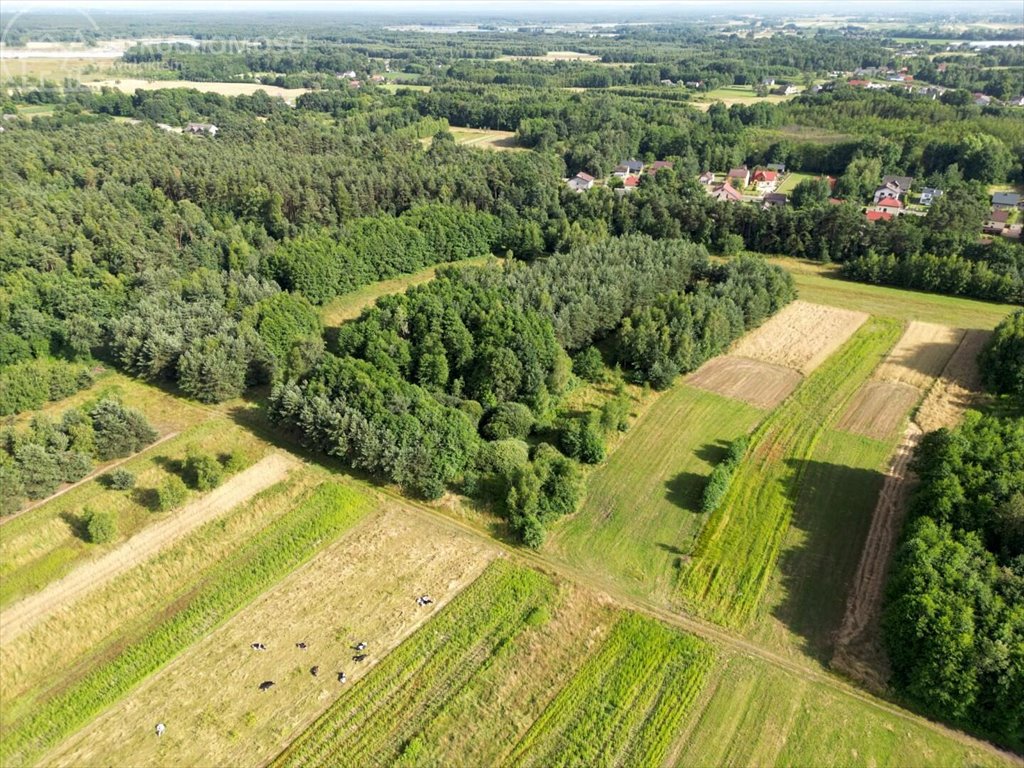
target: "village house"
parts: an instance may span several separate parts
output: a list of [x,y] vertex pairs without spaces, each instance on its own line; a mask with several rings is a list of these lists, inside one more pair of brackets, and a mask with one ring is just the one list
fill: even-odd
[[715,179],[714,173],[710,171],[707,171],[703,173],[698,177],[698,182],[704,185],[709,185],[714,183]]
[[578,193],[590,189],[593,185],[595,180],[593,176],[583,172],[580,172],[566,182],[569,188]]
[[925,187],[921,193],[919,201],[921,205],[930,206],[937,198],[942,196],[943,192],[942,190],[935,188]]
[[788,204],[788,197],[785,193],[769,192],[763,196],[763,207],[767,209],[771,207],[780,207]]
[[660,170],[669,170],[673,169],[674,164],[670,161],[659,160],[652,163],[647,172],[649,176],[653,176]]
[[877,202],[872,208],[872,210],[889,213],[892,215],[899,215],[902,211],[903,207],[903,203],[898,199],[886,197]]
[[770,192],[774,190],[778,184],[779,176],[777,172],[768,170],[764,170],[758,169],[753,175],[753,180],[759,192]]
[[1007,225],[1009,215],[1009,211],[1004,209],[999,209],[991,212],[988,218],[983,225],[983,231],[987,234],[1002,234]]
[[639,185],[640,179],[636,176],[629,176],[623,179],[623,186],[616,191],[622,194],[630,193],[636,189]]
[[1003,208],[1010,209],[1021,204],[1021,196],[1017,193],[1000,192],[992,195],[991,200],[991,205],[995,208]]
[[750,181],[750,170],[744,165],[739,167],[730,169],[727,176],[727,181],[734,182],[741,187],[745,187],[749,185]]
[[215,136],[219,130],[218,126],[211,124],[191,122],[187,124],[186,132],[193,134],[205,134],[211,136]]
[[879,221],[888,221],[892,219],[892,214],[884,211],[868,210],[865,215],[867,220],[872,222]]
[[799,92],[799,88],[795,85],[791,84],[785,84],[778,87],[775,91],[776,94],[786,96],[795,94]]
[[727,183],[713,185],[708,188],[708,192],[714,200],[721,202],[742,202],[742,196],[733,186]]
[[912,177],[890,175],[883,177],[882,185],[874,191],[873,202],[877,204],[882,200],[887,198],[902,201],[903,197],[909,192],[913,181]]
[[786,172],[786,167],[784,163],[766,163],[766,169],[777,173],[782,174]]
[[641,173],[645,164],[641,161],[632,159],[623,161],[613,170],[613,175],[622,178]]

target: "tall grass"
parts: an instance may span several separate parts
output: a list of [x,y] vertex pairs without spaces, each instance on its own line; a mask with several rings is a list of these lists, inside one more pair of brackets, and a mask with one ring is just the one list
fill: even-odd
[[236,556],[214,569],[183,603],[182,609],[158,625],[115,657],[42,706],[0,737],[0,764],[6,767],[27,764],[123,696],[137,684],[211,631],[354,524],[370,507],[368,499],[350,488],[334,483],[324,483],[316,488],[298,507],[255,536]]
[[386,657],[376,668],[332,705],[305,733],[274,761],[273,766],[357,766],[392,765],[399,761],[417,763],[417,752],[422,748],[417,738],[442,713],[454,696],[527,626],[535,612],[554,598],[554,585],[539,573],[498,560],[436,617]]
[[727,626],[742,626],[756,611],[773,570],[789,524],[806,465],[819,439],[835,421],[859,387],[896,341],[902,328],[896,321],[874,318],[865,323],[847,343],[801,385],[797,392],[759,426],[752,436],[745,460],[741,463],[726,494],[702,530],[695,555],[680,577],[681,594],[691,609]]
[[661,766],[688,710],[704,684],[713,659],[711,647],[693,637],[676,632],[647,617],[631,613],[619,621],[600,650],[592,656],[531,727],[506,761],[508,766],[536,766],[544,768],[616,766]]

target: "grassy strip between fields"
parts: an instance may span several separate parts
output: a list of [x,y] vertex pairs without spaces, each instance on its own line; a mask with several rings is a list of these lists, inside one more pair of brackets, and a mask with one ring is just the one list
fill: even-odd
[[323,483],[294,510],[261,532],[232,559],[215,568],[178,612],[157,626],[110,661],[41,707],[0,740],[0,764],[10,766],[27,764],[121,697],[141,681],[212,630],[359,520],[370,508],[369,500],[350,488],[334,483]]
[[666,627],[649,618],[630,613],[618,622],[602,647],[557,696],[516,747],[506,764],[510,766],[541,766],[545,768],[615,766],[661,766],[683,720],[706,681],[713,658],[712,648],[703,642]]
[[761,424],[751,438],[749,451],[738,469],[728,493],[701,533],[695,556],[681,575],[681,593],[691,609],[727,626],[742,626],[751,618],[759,604],[776,563],[783,538],[787,531],[806,466],[819,440],[899,336],[902,327],[896,321],[872,318],[835,354],[803,383],[794,395]]
[[273,766],[350,766],[391,765],[401,760],[416,763],[420,746],[417,735],[442,713],[450,700],[538,615],[542,615],[556,594],[553,583],[540,574],[499,559],[433,620],[385,658],[367,677],[346,693],[274,761]]

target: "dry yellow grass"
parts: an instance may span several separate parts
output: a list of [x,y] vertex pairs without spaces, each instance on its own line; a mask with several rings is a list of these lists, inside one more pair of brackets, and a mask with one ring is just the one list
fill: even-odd
[[837,424],[838,429],[881,440],[894,433],[922,394],[920,389],[905,383],[878,381],[866,381],[860,388]]
[[[496,549],[481,539],[440,529],[395,505],[363,522],[336,544],[289,577],[50,754],[42,762],[48,765],[247,765],[260,764],[277,754],[344,690],[336,675],[344,669],[351,685],[472,580],[496,554]],[[367,640],[369,659],[360,665],[352,662],[352,643]],[[428,592],[436,601],[432,607],[418,607],[415,597]],[[152,730],[158,721],[167,724],[167,733],[159,740]],[[259,692],[258,685],[266,679],[277,683],[269,692]],[[267,645],[263,653],[248,647],[255,641]],[[321,668],[315,679],[309,671],[314,664]],[[294,646],[299,640],[310,646],[304,651]]]
[[175,88],[188,88],[210,93],[216,93],[226,96],[251,95],[259,91],[265,91],[270,97],[281,97],[290,103],[309,90],[303,88],[289,89],[255,83],[212,82],[177,80],[149,80],[128,78],[116,80],[101,80],[87,83],[92,88],[110,87],[128,93],[133,93],[137,90],[155,90]]
[[790,304],[755,330],[743,337],[731,351],[736,356],[746,357],[794,369],[806,375],[816,368],[848,339],[869,318],[866,313],[810,303],[798,300]]
[[923,390],[940,374],[964,337],[964,330],[939,324],[911,321],[900,339],[876,371],[873,378],[880,381],[908,384]]
[[686,379],[687,383],[698,388],[742,401],[763,409],[771,409],[786,399],[799,384],[802,379],[799,373],[790,368],[733,355],[726,355],[711,359]]
[[958,423],[965,410],[975,404],[981,396],[982,384],[977,361],[978,355],[988,342],[991,333],[987,331],[969,330],[949,360],[941,375],[929,391],[915,417],[917,423],[923,431],[931,431],[944,427],[950,427]]

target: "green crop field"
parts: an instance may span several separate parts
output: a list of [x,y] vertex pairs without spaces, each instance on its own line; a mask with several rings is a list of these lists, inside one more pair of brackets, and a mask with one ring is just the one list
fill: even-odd
[[1013,759],[931,728],[913,718],[889,712],[820,683],[807,681],[761,661],[744,657],[733,657],[718,665],[721,670],[710,683],[706,705],[694,709],[667,764],[679,766],[709,765],[862,766],[992,766],[1016,764]]
[[753,616],[774,570],[802,483],[806,478],[807,463],[826,430],[859,387],[901,334],[899,323],[873,318],[863,325],[847,343],[806,380],[790,398],[758,427],[752,438],[748,453],[736,474],[727,496],[702,529],[695,555],[681,575],[681,595],[692,610],[727,626],[743,626]]
[[292,511],[258,533],[231,559],[220,562],[194,590],[177,602],[177,611],[150,626],[147,633],[135,641],[115,650],[111,659],[71,685],[58,690],[48,701],[31,709],[18,723],[6,723],[0,738],[0,763],[6,766],[30,764],[40,754],[77,729],[148,676],[212,630],[270,586],[310,558],[313,554],[354,524],[370,507],[369,501],[359,493],[336,483],[323,483]]
[[769,261],[783,267],[794,276],[801,300],[861,311],[877,316],[892,318],[902,321],[917,320],[965,328],[991,329],[1017,307],[1007,304],[1001,304],[854,282],[840,279],[837,266],[780,257],[769,257]]
[[584,768],[621,765],[654,767],[662,765],[684,716],[702,688],[713,659],[711,648],[701,641],[669,629],[650,619],[632,613],[618,622],[607,641],[551,703],[505,763],[511,766],[577,766]]
[[546,612],[555,592],[553,583],[539,573],[498,560],[425,627],[391,653],[356,686],[348,691],[274,762],[275,766],[346,765],[385,765],[404,760],[414,764],[420,748],[417,736],[444,712],[448,702],[479,673],[538,616]]
[[580,512],[554,531],[545,550],[588,571],[613,576],[622,586],[639,593],[671,598],[677,559],[690,551],[705,516],[700,514],[700,499],[706,479],[714,464],[724,456],[725,444],[753,428],[764,413],[748,405],[679,383],[660,397],[630,429],[607,461],[588,477],[587,493]]

